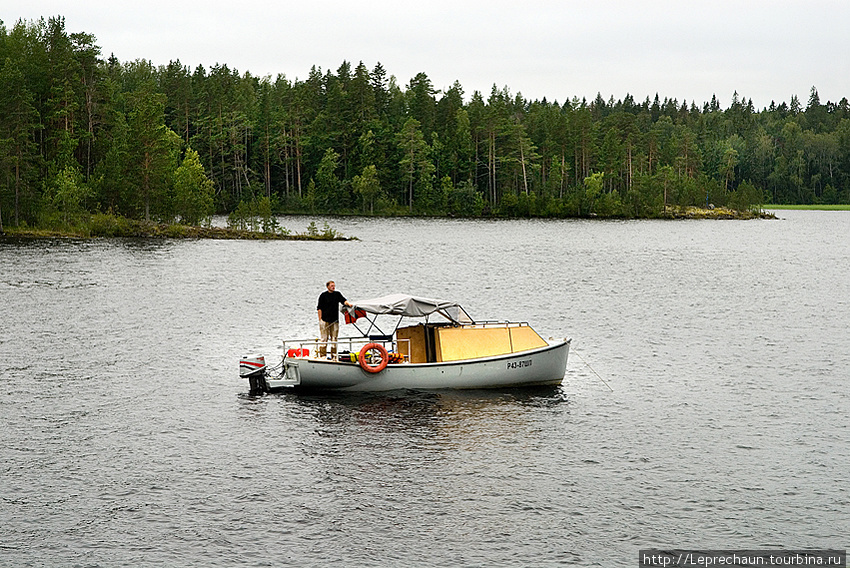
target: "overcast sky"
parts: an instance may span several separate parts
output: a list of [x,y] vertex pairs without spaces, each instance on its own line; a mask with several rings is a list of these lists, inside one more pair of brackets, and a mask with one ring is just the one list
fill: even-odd
[[126,2],[111,0],[0,0],[0,18],[9,30],[17,20],[63,15],[68,33],[83,31],[94,35],[105,58],[113,53],[121,62],[144,58],[162,66],[175,59],[192,68],[222,63],[243,73],[305,79],[312,65],[334,72],[345,59],[355,65],[361,61],[371,70],[379,61],[403,88],[416,73],[425,72],[438,90],[446,89],[459,80],[467,99],[477,89],[487,96],[494,84],[530,99],[566,100],[575,97],[622,99],[628,92],[638,101],[656,95],[703,104],[715,94],[722,107],[727,108],[736,90],[741,98],[751,98],[758,109],[798,96],[805,107],[814,85],[823,103],[850,96],[850,0],[716,0],[712,1],[612,0],[508,1],[496,0],[434,0],[414,3],[396,0],[353,1],[149,0]]

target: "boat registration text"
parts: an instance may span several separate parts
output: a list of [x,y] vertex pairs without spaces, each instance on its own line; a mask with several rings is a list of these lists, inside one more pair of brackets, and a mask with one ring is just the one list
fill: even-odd
[[532,365],[532,359],[527,359],[529,360],[515,361],[507,362],[507,369],[516,369],[521,368],[528,367]]

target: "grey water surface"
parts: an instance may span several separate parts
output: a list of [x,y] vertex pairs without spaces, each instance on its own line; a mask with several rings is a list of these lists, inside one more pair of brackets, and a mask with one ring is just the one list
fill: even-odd
[[[348,242],[259,242],[188,240],[0,240],[0,566],[95,567],[132,566],[636,566],[640,548],[847,548],[850,528],[850,433],[847,420],[850,368],[850,212],[780,212],[778,221],[493,221],[327,218],[331,227],[360,239]],[[315,301],[329,278],[349,300],[400,292],[458,300],[478,319],[525,319],[546,337],[573,337],[573,350],[562,387],[511,391],[417,392],[325,396],[285,394],[250,398],[237,370],[240,355],[257,352],[276,362],[281,338],[315,336]],[[281,218],[285,226],[300,233],[313,218]]]

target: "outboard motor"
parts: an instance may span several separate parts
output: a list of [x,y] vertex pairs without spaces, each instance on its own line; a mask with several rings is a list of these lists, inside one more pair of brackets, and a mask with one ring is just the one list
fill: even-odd
[[266,370],[266,365],[264,356],[255,354],[242,357],[239,364],[240,378],[249,378],[250,390],[249,395],[254,396],[268,391],[268,386],[265,380]]

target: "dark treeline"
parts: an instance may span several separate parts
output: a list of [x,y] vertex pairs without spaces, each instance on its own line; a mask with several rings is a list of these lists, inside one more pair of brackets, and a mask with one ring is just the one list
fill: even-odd
[[43,226],[68,223],[94,212],[109,212],[132,218],[199,223],[214,212],[257,211],[271,207],[278,211],[332,213],[540,216],[659,216],[670,206],[726,205],[738,209],[758,208],[762,203],[850,203],[850,106],[847,101],[822,103],[814,86],[804,107],[797,98],[756,111],[751,100],[734,95],[730,106],[723,110],[715,98],[701,106],[669,98],[608,100],[530,101],[495,86],[487,96],[476,91],[467,99],[460,83],[439,92],[423,72],[401,87],[379,63],[372,68],[343,62],[335,72],[312,68],[304,80],[252,76],[221,65],[191,69],[177,61],[156,68],[145,59],[128,63],[103,57],[91,34],[66,32],[63,17],[18,22],[9,30],[0,21],[0,224]]

